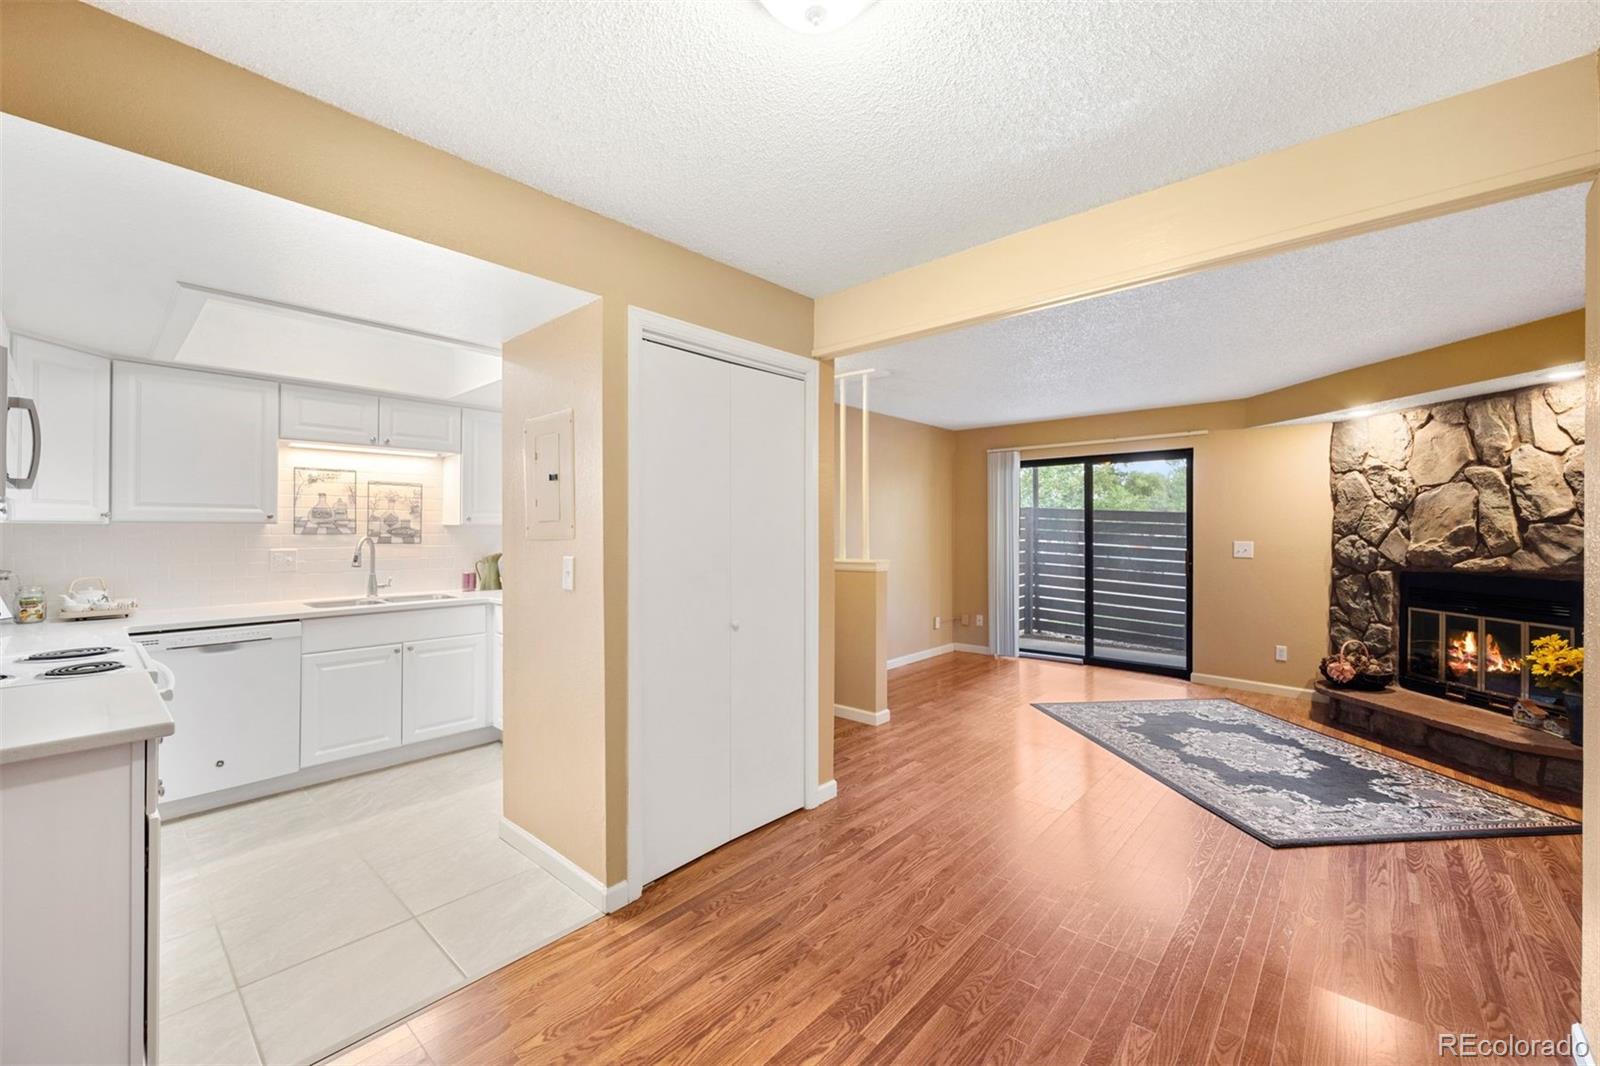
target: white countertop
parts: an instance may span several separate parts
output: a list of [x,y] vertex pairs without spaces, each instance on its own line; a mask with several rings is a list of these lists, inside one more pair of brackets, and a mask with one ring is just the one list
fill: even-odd
[[119,647],[130,645],[129,635],[174,629],[257,624],[261,623],[469,606],[500,605],[501,591],[480,591],[468,593],[452,593],[450,599],[403,603],[388,603],[331,608],[311,608],[303,601],[284,601],[135,611],[130,617],[121,619],[74,621],[52,620],[36,624],[0,624],[0,658],[84,644],[103,644]]
[[147,672],[131,669],[80,679],[0,689],[0,765],[162,737],[174,733],[174,721]]
[[[0,764],[143,740],[172,734],[175,723],[149,675],[141,670],[128,670],[60,683],[33,684],[0,689]],[[86,621],[49,621],[37,624],[0,624],[0,658],[83,645],[132,646],[130,635],[168,629],[207,627],[500,604],[500,591],[453,594],[451,599],[399,604],[389,603],[320,609],[295,601],[137,611],[129,618]]]

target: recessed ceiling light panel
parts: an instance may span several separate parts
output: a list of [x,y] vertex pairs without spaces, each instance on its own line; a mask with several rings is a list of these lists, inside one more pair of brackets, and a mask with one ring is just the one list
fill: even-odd
[[761,0],[762,4],[771,15],[787,27],[803,33],[816,34],[838,29],[854,19],[871,4],[874,0]]

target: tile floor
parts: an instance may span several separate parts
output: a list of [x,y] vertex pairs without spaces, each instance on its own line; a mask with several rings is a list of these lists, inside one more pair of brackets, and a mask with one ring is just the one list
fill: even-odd
[[599,913],[499,837],[502,748],[493,744],[179,820],[163,827],[160,1064],[311,1063],[463,985],[599,917]]

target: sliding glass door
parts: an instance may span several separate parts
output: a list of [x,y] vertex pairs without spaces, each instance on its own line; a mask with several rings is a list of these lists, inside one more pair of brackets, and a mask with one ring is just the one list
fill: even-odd
[[1067,657],[1098,663],[1187,675],[1190,669],[1191,572],[1190,568],[1192,452],[1184,450],[1026,462],[1022,465],[1019,506],[1018,620],[1019,646],[1025,653]]

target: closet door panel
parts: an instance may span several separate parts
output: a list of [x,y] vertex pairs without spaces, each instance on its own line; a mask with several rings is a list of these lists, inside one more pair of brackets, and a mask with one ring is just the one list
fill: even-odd
[[740,835],[803,806],[805,654],[804,554],[805,550],[805,387],[799,380],[737,366],[732,367],[732,533],[731,537],[732,639],[732,835]]
[[645,880],[656,878],[730,840],[730,494],[730,365],[647,342],[637,370],[637,464],[630,474],[637,479],[638,513],[634,516],[635,604],[641,637],[636,650],[643,729]]

